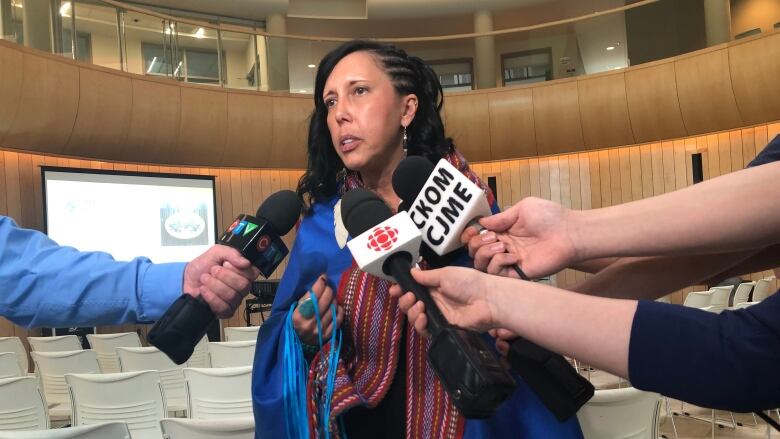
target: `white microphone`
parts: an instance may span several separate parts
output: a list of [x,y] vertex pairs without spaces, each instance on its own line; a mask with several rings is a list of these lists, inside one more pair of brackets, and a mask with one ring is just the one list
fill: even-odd
[[[493,215],[483,190],[464,175],[446,160],[442,158],[435,167],[425,157],[413,156],[405,159],[400,163],[393,174],[392,181],[394,190],[402,199],[401,209],[409,212],[410,217],[416,226],[421,229],[423,242],[438,255],[442,256],[461,247],[460,236],[467,227],[474,226],[481,234],[488,231],[478,223],[478,218]],[[512,264],[512,268],[522,280],[529,280],[518,264]]]
[[443,255],[462,247],[460,236],[475,218],[492,215],[491,211],[483,190],[464,175],[446,160],[441,159],[430,174],[415,198],[408,208],[409,215],[414,224],[421,230],[423,241],[439,255]]
[[417,262],[419,255],[419,248],[422,241],[421,234],[406,212],[401,212],[372,227],[349,241],[347,246],[361,270],[390,281],[396,280],[382,269],[389,256],[397,252],[407,252],[413,264]]

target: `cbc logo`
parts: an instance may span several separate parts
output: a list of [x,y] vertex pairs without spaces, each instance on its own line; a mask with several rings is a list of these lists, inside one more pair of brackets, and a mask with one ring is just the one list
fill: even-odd
[[256,247],[259,252],[263,252],[270,246],[271,242],[271,238],[267,235],[262,235],[256,244]]
[[398,239],[398,230],[392,227],[386,226],[381,227],[376,227],[368,238],[368,242],[367,244],[368,248],[377,251],[384,251],[389,250]]

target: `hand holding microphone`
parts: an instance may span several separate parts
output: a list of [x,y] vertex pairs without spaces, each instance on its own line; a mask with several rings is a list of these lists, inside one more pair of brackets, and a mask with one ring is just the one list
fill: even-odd
[[[197,344],[204,336],[208,328],[217,318],[208,301],[215,302],[219,313],[224,316],[231,308],[232,303],[219,304],[215,293],[237,280],[231,275],[250,268],[239,258],[235,258],[236,250],[265,277],[269,277],[289,252],[281,238],[296,224],[302,208],[300,200],[294,192],[288,190],[274,193],[266,199],[258,209],[256,217],[241,214],[221,236],[213,253],[233,254],[232,263],[229,257],[224,260],[218,258],[194,262],[189,273],[185,269],[185,288],[199,288],[198,296],[189,291],[174,302],[148,333],[148,341],[167,355],[178,365],[188,360]],[[219,285],[218,279],[233,279],[226,284]],[[210,263],[209,274],[202,272]],[[222,265],[222,261],[234,266]],[[220,245],[234,249],[223,249]]]
[[421,238],[420,231],[405,211],[393,216],[389,208],[375,194],[363,189],[353,189],[345,194],[342,200],[342,219],[352,238],[347,244],[358,266],[364,271],[383,278],[396,281],[404,290],[413,292],[416,297],[425,303],[428,320],[428,329],[432,335],[432,341],[428,353],[428,360],[456,406],[464,416],[472,418],[491,417],[499,405],[509,397],[515,385],[514,380],[504,369],[479,334],[454,327],[447,322],[427,289],[415,281],[410,272],[411,267],[416,264]]

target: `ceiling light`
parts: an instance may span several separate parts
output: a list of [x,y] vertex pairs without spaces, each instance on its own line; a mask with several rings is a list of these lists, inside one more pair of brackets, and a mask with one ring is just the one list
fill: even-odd
[[303,89],[299,90],[299,93],[306,93],[307,91]]
[[610,46],[606,47],[607,52],[608,51],[611,51],[615,49],[615,46]]
[[59,10],[59,14],[62,16],[67,16],[71,13],[72,9],[72,5],[70,1],[62,3],[62,4]]
[[23,5],[20,1],[19,3],[15,2],[12,1],[12,6],[18,8],[23,8]]
[[205,34],[205,32],[204,28],[200,27],[199,27],[194,34],[194,37],[200,39],[204,38]]
[[308,64],[307,67],[310,68],[314,68],[317,66],[314,64]]

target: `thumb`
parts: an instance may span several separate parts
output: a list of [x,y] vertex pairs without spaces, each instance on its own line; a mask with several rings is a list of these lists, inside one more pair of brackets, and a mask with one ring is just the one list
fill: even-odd
[[513,207],[508,210],[488,217],[484,217],[479,220],[480,224],[487,229],[494,232],[502,232],[510,228],[517,220],[517,210]]
[[437,287],[440,285],[441,273],[442,269],[430,270],[426,270],[424,271],[417,268],[412,268],[411,273],[415,280],[424,286],[429,287]]
[[219,244],[218,244],[211,248],[213,260],[220,266],[224,262],[228,262],[238,269],[244,269],[249,268],[251,264],[249,260],[242,256],[240,252],[234,248]]

